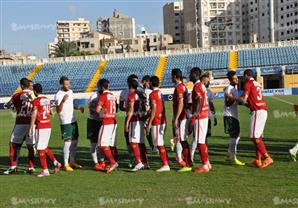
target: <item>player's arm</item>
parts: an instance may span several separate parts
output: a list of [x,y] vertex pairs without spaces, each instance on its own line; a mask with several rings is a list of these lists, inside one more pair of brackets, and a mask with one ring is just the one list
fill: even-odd
[[146,131],[148,135],[150,133],[151,125],[152,127],[152,122],[155,116],[156,110],[156,103],[154,99],[151,99],[151,106],[150,104],[151,110],[147,126],[146,127]]
[[84,113],[84,107],[82,106],[80,106],[74,103],[74,109],[76,110],[80,110],[81,113]]
[[174,115],[174,128],[177,128],[178,126],[178,120],[183,110],[184,106],[184,101],[183,92],[179,92],[181,93],[178,92],[178,104],[177,111],[176,115]]
[[38,111],[36,106],[34,106],[33,112],[31,118],[30,126],[29,133],[29,137],[32,137],[33,135],[33,129],[35,124]]
[[129,101],[127,116],[127,118],[125,126],[125,131],[128,132],[129,128],[129,124],[131,119],[133,115],[134,109],[134,101],[130,102]]
[[244,87],[244,92],[242,96],[238,97],[237,101],[238,103],[238,104],[247,106],[248,108],[248,99],[250,92],[250,86],[247,85],[249,84],[245,84]]

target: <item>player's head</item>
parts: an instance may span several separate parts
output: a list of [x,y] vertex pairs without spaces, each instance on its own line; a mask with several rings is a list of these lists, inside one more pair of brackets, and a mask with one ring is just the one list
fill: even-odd
[[191,69],[189,77],[190,81],[194,83],[198,80],[200,79],[201,73],[201,69],[199,67],[195,67]]
[[210,76],[209,72],[205,72],[201,77],[202,78],[200,78],[202,83],[204,84],[206,88],[209,88],[210,82]]
[[129,86],[129,90],[134,91],[136,91],[139,85],[137,80],[134,79],[130,81],[128,85]]
[[182,78],[182,83],[185,85],[187,85],[188,81],[186,77],[184,75]]
[[231,85],[234,86],[238,85],[239,81],[238,82],[238,77],[235,71],[229,71],[227,74],[227,78],[228,78]]
[[134,74],[132,74],[128,76],[127,80],[127,84],[129,84],[131,80],[135,80],[138,81],[138,76]]
[[251,69],[247,69],[244,71],[244,75],[242,76],[244,76],[244,80],[247,81],[251,78],[253,78],[254,74],[252,70]]
[[33,86],[34,84],[32,80],[28,80],[29,82],[29,90],[33,91],[31,90],[33,90]]
[[22,78],[20,81],[20,85],[23,90],[25,89],[29,89],[30,84],[28,79],[26,78]]
[[182,80],[182,71],[180,69],[176,68],[172,70],[171,74],[172,78],[172,81],[173,83],[177,83]]
[[159,84],[159,78],[156,76],[152,76],[150,79],[150,84],[152,89],[158,87],[159,87],[160,82]]
[[61,77],[59,81],[61,88],[63,91],[66,91],[70,90],[70,81],[68,77],[66,76],[61,76]]
[[103,93],[103,89],[102,91],[100,84],[100,79],[97,83],[97,85],[98,93],[101,94]]
[[100,79],[99,81],[99,85],[100,89],[102,89],[104,91],[109,89],[109,81],[106,79]]
[[149,75],[145,75],[142,79],[142,83],[141,81],[143,87],[145,88],[149,88],[150,86],[150,76]]
[[33,91],[36,97],[37,96],[39,95],[42,94],[43,90],[42,85],[38,83],[37,83],[33,85]]

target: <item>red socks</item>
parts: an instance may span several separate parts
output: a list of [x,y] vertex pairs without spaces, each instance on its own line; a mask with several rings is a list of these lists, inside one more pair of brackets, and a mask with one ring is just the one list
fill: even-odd
[[40,157],[40,160],[42,169],[48,169],[46,158],[46,150],[38,150],[38,153]]
[[46,156],[50,158],[49,159],[53,162],[57,160],[56,159],[54,155],[51,150],[52,149],[46,148],[45,151]]
[[10,166],[16,166],[17,164],[17,148],[18,148],[16,144],[11,143],[10,146]]
[[200,155],[203,165],[207,165],[209,161],[208,156],[208,148],[206,144],[199,144]]
[[130,145],[135,157],[135,159],[137,164],[142,162],[140,158],[140,152],[139,145],[140,144],[136,143],[131,142]]
[[116,147],[110,147],[111,151],[112,154],[114,159],[115,159],[116,163],[118,160],[118,151]]
[[257,154],[256,152],[257,159],[256,157],[257,160],[261,159],[261,155],[265,157],[263,158],[267,158],[269,156],[267,152],[266,148],[263,142],[262,138],[255,138],[257,139],[252,139],[256,147]]
[[188,167],[192,167],[192,163],[190,157],[190,152],[189,145],[187,141],[181,141],[182,148],[183,148],[182,152],[184,159],[185,163],[186,161],[186,166]]
[[114,165],[116,162],[113,156],[110,148],[108,147],[101,147],[101,149],[105,156],[109,161],[111,165]]
[[168,165],[168,161],[169,161],[167,153],[165,146],[158,146],[158,150],[159,150],[160,157],[163,163],[163,165]]
[[35,155],[34,148],[33,146],[26,147],[28,148],[28,160],[29,168],[34,168],[34,159]]
[[148,163],[147,154],[147,152],[145,144],[141,143],[139,144],[140,152],[142,160],[143,163],[146,164]]

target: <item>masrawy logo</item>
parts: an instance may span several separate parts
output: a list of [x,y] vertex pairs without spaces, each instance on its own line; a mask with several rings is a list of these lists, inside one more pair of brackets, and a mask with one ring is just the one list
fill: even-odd
[[298,198],[283,198],[276,196],[271,200],[273,200],[273,204],[276,205],[298,205]]
[[143,204],[144,200],[145,199],[139,198],[134,199],[126,198],[115,198],[99,197],[98,200],[100,206],[117,206],[124,205],[141,206]]
[[196,197],[188,197],[184,198],[184,200],[186,203],[186,205],[205,205],[222,204],[230,204],[231,202],[231,198],[217,198],[201,197],[202,198]]
[[24,198],[12,197],[10,200],[11,204],[14,206],[18,206],[18,205],[22,206],[37,205],[54,205],[56,203],[56,199],[50,198],[43,198],[45,197],[37,198]]

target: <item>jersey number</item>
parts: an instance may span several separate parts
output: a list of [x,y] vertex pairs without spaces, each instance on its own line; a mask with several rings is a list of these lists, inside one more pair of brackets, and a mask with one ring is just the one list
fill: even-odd
[[50,106],[48,105],[44,105],[43,108],[43,114],[42,114],[43,116],[43,120],[46,120],[48,117],[50,113]]
[[262,91],[260,87],[258,87],[256,88],[258,93],[257,98],[258,101],[261,101],[263,98]]

